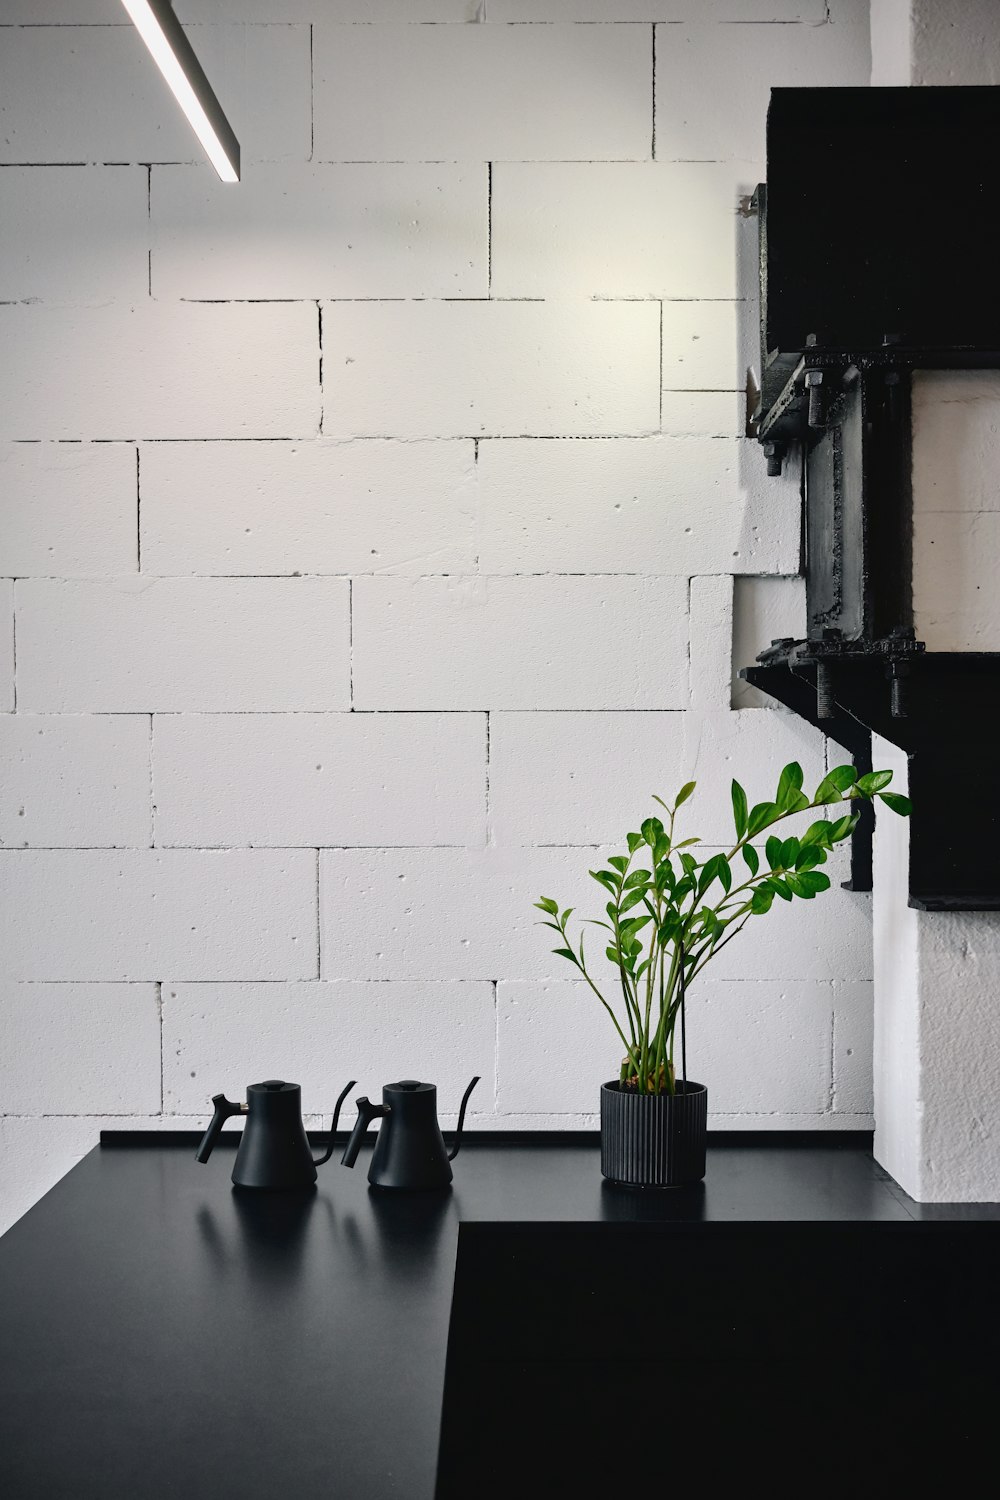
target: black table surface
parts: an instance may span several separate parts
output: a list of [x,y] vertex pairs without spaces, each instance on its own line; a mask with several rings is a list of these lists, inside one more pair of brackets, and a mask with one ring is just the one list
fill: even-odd
[[606,1225],[888,1221],[915,1226],[926,1220],[997,1219],[1000,1206],[917,1206],[873,1161],[869,1136],[713,1136],[705,1184],[661,1193],[628,1192],[601,1181],[596,1136],[467,1135],[451,1192],[418,1196],[380,1193],[367,1187],[365,1152],[354,1171],[327,1165],[313,1194],[273,1195],[233,1190],[229,1180],[237,1137],[225,1137],[206,1167],[193,1162],[195,1137],[111,1132],[0,1241],[0,1482],[11,1500],[119,1500],[255,1499],[283,1492],[297,1500],[433,1496],[459,1225]]

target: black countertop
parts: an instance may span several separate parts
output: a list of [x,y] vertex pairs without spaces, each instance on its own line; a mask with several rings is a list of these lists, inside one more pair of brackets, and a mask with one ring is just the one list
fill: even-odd
[[466,1136],[451,1192],[426,1196],[391,1195],[368,1189],[366,1153],[352,1172],[333,1164],[321,1169],[318,1190],[305,1196],[240,1193],[229,1182],[237,1136],[225,1137],[206,1167],[193,1162],[195,1137],[107,1132],[95,1148],[0,1241],[0,1468],[10,1500],[135,1500],[256,1499],[283,1490],[295,1499],[405,1496],[432,1500],[459,1225],[556,1226],[885,1223],[998,1218],[1000,1206],[921,1208],[873,1163],[869,1136],[711,1136],[705,1184],[656,1194],[622,1190],[602,1183],[596,1137]]

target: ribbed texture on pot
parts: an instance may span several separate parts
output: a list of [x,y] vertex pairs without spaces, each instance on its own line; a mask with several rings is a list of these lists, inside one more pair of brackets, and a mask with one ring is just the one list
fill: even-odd
[[701,1181],[705,1174],[707,1121],[707,1087],[691,1082],[679,1083],[677,1094],[642,1095],[622,1089],[616,1082],[603,1085],[601,1091],[601,1171],[606,1178],[629,1185],[649,1187],[668,1187]]

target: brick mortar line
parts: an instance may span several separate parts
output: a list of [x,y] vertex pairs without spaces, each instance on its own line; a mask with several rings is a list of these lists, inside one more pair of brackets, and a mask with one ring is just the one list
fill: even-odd
[[652,36],[652,107],[651,130],[651,160],[655,162],[657,158],[656,153],[656,81],[657,59],[657,25],[654,21],[651,26]]
[[321,875],[322,869],[321,848],[317,846],[316,851],[316,982],[321,982],[323,977],[322,952],[322,906]]
[[156,999],[159,1033],[159,1063],[160,1085],[160,1116],[164,1114],[165,1091],[164,1068],[164,1042],[162,981],[156,981]]
[[149,717],[148,756],[149,827],[150,848],[156,848],[155,825],[155,772],[154,743],[154,714],[151,710]]
[[[139,987],[168,983],[179,986],[204,986],[262,985],[315,987],[321,985],[457,985],[542,984],[583,985],[585,981],[560,978],[554,974],[538,976],[512,976],[504,978],[396,978],[327,976],[279,979],[266,978],[180,979],[165,981],[154,979],[10,979],[9,983],[22,986],[43,985],[53,986],[72,985],[94,987],[108,985]],[[708,981],[718,984],[740,984],[766,986],[793,984],[831,985],[844,982],[871,985],[872,981],[846,981],[807,979],[778,980],[774,979],[742,980],[741,979]],[[867,1114],[871,1111],[839,1111],[843,1114]]]

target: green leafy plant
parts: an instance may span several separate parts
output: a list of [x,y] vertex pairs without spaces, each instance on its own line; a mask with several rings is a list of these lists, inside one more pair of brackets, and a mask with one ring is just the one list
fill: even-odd
[[[898,815],[909,816],[910,800],[884,790],[893,777],[890,770],[875,771],[859,777],[853,765],[837,766],[823,778],[811,799],[802,791],[803,769],[795,761],[782,769],[774,799],[751,806],[739,781],[731,783],[735,844],[700,861],[692,851],[702,840],[690,836],[675,842],[676,814],[696,790],[694,781],[683,786],[671,805],[654,796],[667,818],[650,817],[626,837],[627,851],[610,857],[605,868],[588,872],[607,892],[606,918],[584,922],[604,930],[603,948],[619,992],[613,1002],[598,982],[585,955],[583,932],[576,947],[567,930],[572,910],[545,896],[535,904],[562,942],[553,952],[572,965],[607,1011],[625,1050],[619,1082],[642,1093],[675,1092],[674,1042],[678,1019],[683,1023],[685,994],[704,967],[756,917],[766,916],[775,901],[812,900],[832,884],[821,868],[831,850],[850,836],[859,818],[850,805],[877,798]],[[812,811],[847,807],[834,820],[825,812],[798,836],[768,835],[762,850],[752,840],[789,818]]]

